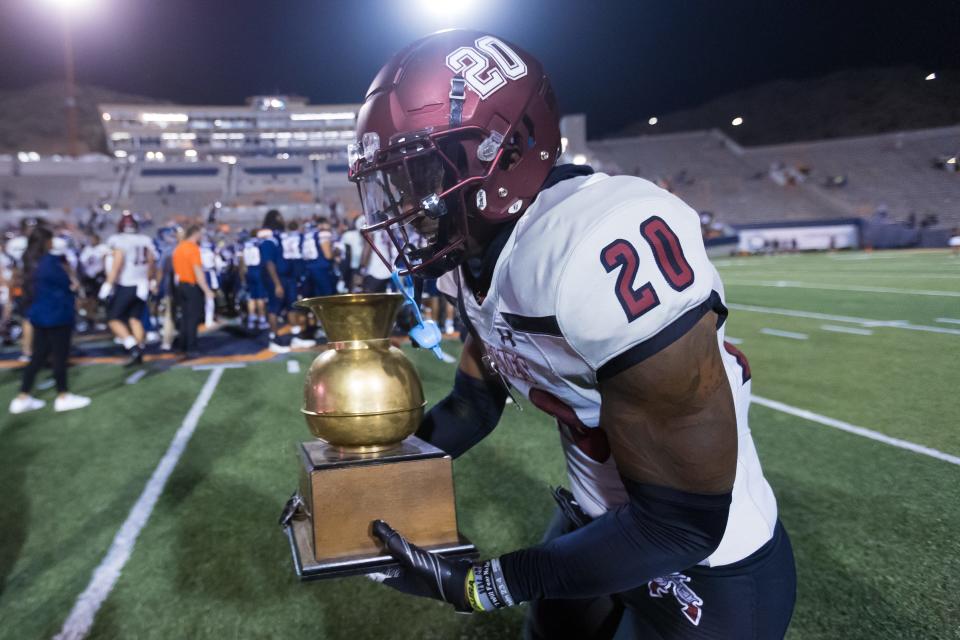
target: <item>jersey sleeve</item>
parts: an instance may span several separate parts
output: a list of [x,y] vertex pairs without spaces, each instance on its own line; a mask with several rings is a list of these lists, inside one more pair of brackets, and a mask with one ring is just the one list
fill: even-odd
[[276,265],[278,257],[279,249],[278,244],[270,238],[263,240],[260,244],[259,249],[260,253],[261,263],[272,262]]
[[603,215],[573,246],[559,281],[557,295],[557,322],[563,336],[571,346],[597,373],[598,380],[611,377],[664,349],[687,332],[710,310],[725,314],[719,294],[713,291],[713,269],[705,252],[697,213],[676,197],[665,195],[626,201]]

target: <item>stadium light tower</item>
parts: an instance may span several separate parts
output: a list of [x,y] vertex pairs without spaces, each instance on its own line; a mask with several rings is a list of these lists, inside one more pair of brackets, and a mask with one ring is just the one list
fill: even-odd
[[72,38],[72,19],[77,12],[88,9],[96,0],[42,0],[49,6],[56,10],[61,24],[65,60],[66,78],[65,112],[66,120],[68,154],[72,156],[78,156],[78,135],[77,112],[76,83],[73,45]]

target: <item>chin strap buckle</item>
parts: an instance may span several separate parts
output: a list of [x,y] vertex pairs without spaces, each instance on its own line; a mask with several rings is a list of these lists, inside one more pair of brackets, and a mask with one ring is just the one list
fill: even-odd
[[451,127],[456,127],[460,126],[462,119],[462,111],[466,96],[465,90],[466,86],[465,80],[461,75],[457,75],[451,78],[451,86],[449,95],[450,101],[450,108],[449,123]]

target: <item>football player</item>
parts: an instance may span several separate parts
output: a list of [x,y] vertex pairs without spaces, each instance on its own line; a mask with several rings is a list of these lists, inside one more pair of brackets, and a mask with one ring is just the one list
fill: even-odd
[[153,240],[139,231],[139,225],[132,214],[124,212],[118,223],[118,232],[108,238],[107,245],[112,250],[106,280],[100,288],[99,299],[108,301],[107,311],[108,325],[116,338],[121,342],[128,355],[126,366],[142,363],[145,340],[145,330],[141,320],[154,276],[156,258]]
[[245,284],[247,292],[247,328],[251,330],[258,328],[263,329],[268,327],[266,316],[266,292],[263,281],[260,253],[260,241],[259,232],[242,241],[239,264],[242,279]]
[[359,112],[349,177],[359,186],[368,238],[386,234],[393,247],[388,264],[420,278],[440,277],[439,288],[456,301],[469,334],[451,393],[428,412],[417,435],[459,457],[497,425],[508,393],[521,394],[556,419],[572,492],[555,491],[560,506],[542,544],[479,562],[445,559],[422,550],[381,520],[371,524],[374,531],[401,568],[376,577],[398,590],[447,601],[460,611],[488,611],[529,601],[528,637],[777,638],[784,636],[795,600],[795,573],[790,541],[778,518],[776,500],[763,474],[747,423],[751,373],[743,356],[724,339],[724,288],[703,247],[697,213],[676,197],[641,178],[594,173],[588,166],[556,165],[560,151],[559,110],[541,63],[523,50],[489,34],[450,29],[421,40],[400,52],[378,73]]
[[279,319],[284,307],[285,291],[281,276],[287,272],[280,235],[284,229],[283,215],[275,208],[266,213],[263,222],[263,227],[258,233],[262,283],[266,296],[266,306],[269,329],[269,341],[268,348],[275,353],[288,353],[291,347],[281,344],[278,334]]

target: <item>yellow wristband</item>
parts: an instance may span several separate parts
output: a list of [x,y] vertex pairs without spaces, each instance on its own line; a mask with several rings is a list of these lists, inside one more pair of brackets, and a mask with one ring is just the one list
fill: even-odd
[[466,577],[466,591],[469,604],[474,611],[481,612],[485,611],[480,600],[480,596],[478,591],[473,568],[471,567]]

